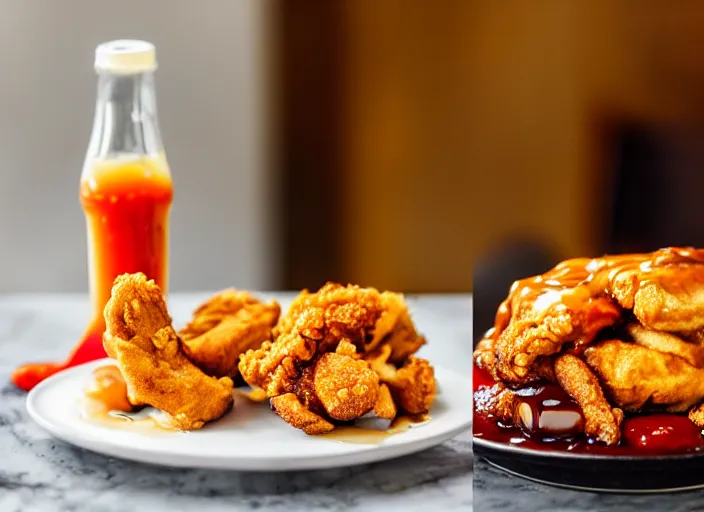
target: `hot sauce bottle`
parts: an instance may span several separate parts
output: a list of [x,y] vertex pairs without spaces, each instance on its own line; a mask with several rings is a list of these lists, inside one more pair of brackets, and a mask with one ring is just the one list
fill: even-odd
[[90,292],[92,305],[92,319],[81,339],[64,362],[56,363],[28,364],[17,369],[12,376],[13,382],[20,388],[28,390],[45,378],[65,368],[107,356],[102,345],[102,336],[105,329],[103,310],[109,298],[114,278],[123,273],[142,272],[157,283],[166,295],[168,286],[169,217],[173,193],[172,181],[161,139],[156,107],[154,75],[157,65],[154,45],[143,41],[119,40],[97,46],[95,66],[98,76],[97,100],[92,134],[80,180],[79,197],[85,214],[87,231]]

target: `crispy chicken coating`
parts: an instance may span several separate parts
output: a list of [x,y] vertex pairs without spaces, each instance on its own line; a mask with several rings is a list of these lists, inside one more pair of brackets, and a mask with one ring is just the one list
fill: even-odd
[[494,372],[497,377],[512,386],[527,384],[537,380],[541,377],[534,366],[541,356],[550,356],[559,353],[565,343],[580,341],[582,345],[588,344],[600,330],[617,322],[621,316],[621,309],[608,298],[595,299],[575,307],[564,303],[561,296],[542,298],[549,305],[546,309],[544,304],[537,300],[531,308],[522,308],[522,315],[513,319],[508,326],[495,341],[494,349],[495,363]]
[[376,403],[379,395],[379,376],[373,372],[365,360],[355,360],[347,356],[334,353],[325,353],[317,359],[313,376],[313,385],[317,396],[323,408],[332,419],[343,421],[350,421],[360,417],[372,409]]
[[280,307],[276,302],[264,303],[257,300],[247,292],[228,289],[217,294],[201,305],[194,313],[192,321],[178,333],[184,344],[184,350],[189,359],[209,375],[218,377],[225,376],[234,378],[238,372],[237,367],[241,355],[248,350],[260,348],[263,342],[271,340],[271,332],[279,317]]
[[386,384],[382,383],[379,386],[379,392],[377,400],[373,408],[375,415],[379,418],[391,420],[395,418],[398,412],[389,388]]
[[477,411],[503,418],[508,416],[515,400],[507,388],[517,390],[541,381],[556,382],[579,404],[585,419],[584,431],[589,436],[610,444],[618,443],[624,410],[636,413],[662,411],[690,413],[690,419],[698,425],[704,423],[704,389],[704,324],[704,249],[673,247],[646,254],[631,254],[566,260],[544,274],[516,281],[498,310],[494,326],[474,350],[474,363],[493,377],[497,385],[475,393]]
[[504,422],[509,423],[513,421],[516,407],[518,403],[517,395],[511,390],[499,382],[490,387],[486,386],[480,387],[474,395],[475,405],[476,412],[487,416],[493,416]]
[[632,323],[626,326],[626,331],[637,344],[660,352],[669,353],[681,357],[691,365],[697,368],[704,368],[704,347],[697,344],[686,341],[682,338],[672,333],[651,330],[637,323]]
[[427,360],[411,356],[400,369],[387,362],[392,351],[392,347],[383,347],[375,357],[367,359],[371,366],[380,378],[381,382],[386,383],[398,407],[409,414],[420,414],[428,412],[435,398],[436,392],[436,381],[434,377],[434,370]]
[[376,322],[382,313],[380,295],[376,290],[350,286],[345,287],[329,283],[315,293],[304,291],[294,300],[287,314],[283,316],[274,330],[275,342],[264,343],[260,349],[247,351],[240,359],[239,369],[247,384],[264,388],[271,397],[293,391],[302,367],[310,364],[316,355],[335,350],[338,344],[343,340],[352,344],[362,353],[367,340],[371,340]]
[[587,363],[599,377],[614,403],[628,411],[641,411],[648,408],[664,409],[671,412],[683,412],[704,399],[704,371],[691,366],[685,359],[677,356],[618,340],[608,340],[589,348],[584,355]]
[[436,391],[436,381],[434,377],[434,370],[427,360],[414,357],[410,357],[406,363],[400,368],[390,380],[386,381],[400,408],[406,412],[413,415],[427,413],[435,399]]
[[[315,293],[304,291],[298,296],[273,330],[274,341],[264,343],[259,349],[247,351],[240,359],[239,370],[247,383],[265,390],[279,416],[292,425],[309,433],[327,429],[327,424],[352,421],[372,411],[380,418],[392,419],[398,410],[427,412],[435,397],[435,381],[432,368],[425,360],[415,360],[410,356],[426,341],[415,330],[402,295],[351,285],[328,283]],[[381,355],[383,359],[379,365],[389,365],[391,376],[388,383],[373,364]]]
[[104,310],[106,329],[103,342],[108,355],[116,360],[127,386],[129,401],[136,405],[148,404],[170,414],[178,428],[185,430],[197,429],[225,414],[233,405],[233,381],[226,377],[218,379],[206,375],[185,356],[179,339],[171,324],[172,320],[168,313],[161,289],[152,280],[148,281],[143,273],[118,275],[113,285],[111,297]]
[[623,412],[617,408],[612,408],[606,399],[597,378],[582,360],[571,354],[562,354],[555,359],[554,368],[557,380],[560,385],[578,404],[582,410],[585,420],[584,430],[587,435],[592,436],[609,445],[616,444],[619,440],[621,435],[620,426],[623,420]]
[[302,430],[309,435],[318,435],[333,431],[336,426],[302,405],[296,395],[292,393],[287,393],[276,397],[272,397],[270,401],[272,408],[282,419],[294,427]]

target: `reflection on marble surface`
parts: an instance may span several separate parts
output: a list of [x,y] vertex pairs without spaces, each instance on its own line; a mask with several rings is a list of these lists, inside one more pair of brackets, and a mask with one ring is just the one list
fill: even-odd
[[[467,432],[442,445],[417,454],[376,464],[321,471],[277,473],[252,473],[164,468],[110,458],[74,447],[51,437],[29,419],[24,407],[25,395],[7,382],[11,369],[22,361],[61,358],[80,335],[88,314],[86,296],[13,297],[0,297],[0,491],[0,511],[67,510],[120,511],[138,507],[147,511],[220,510],[225,506],[231,509],[284,511],[309,510],[351,510],[418,511],[433,508],[440,510],[472,510],[472,480],[471,435]],[[411,304],[419,328],[428,336],[430,343],[421,353],[436,364],[467,373],[471,365],[471,301],[468,296],[438,297],[412,299]],[[177,322],[186,320],[190,310],[204,295],[171,296],[169,305]]]

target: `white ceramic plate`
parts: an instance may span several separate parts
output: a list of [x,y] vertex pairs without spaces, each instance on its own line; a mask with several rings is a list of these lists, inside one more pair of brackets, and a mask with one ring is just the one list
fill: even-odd
[[189,432],[125,428],[85,417],[81,403],[82,390],[94,368],[107,364],[110,360],[101,360],[82,365],[56,374],[35,387],[27,396],[27,408],[30,415],[38,424],[60,439],[80,447],[110,456],[160,465],[256,471],[308,470],[356,465],[389,459],[417,452],[439,444],[468,429],[471,423],[471,380],[447,369],[435,368],[439,392],[430,413],[431,420],[402,432],[387,436],[375,444],[357,444],[324,437],[309,436],[285,423],[270,410],[267,402],[254,404],[236,393],[235,409],[224,417],[200,430]]

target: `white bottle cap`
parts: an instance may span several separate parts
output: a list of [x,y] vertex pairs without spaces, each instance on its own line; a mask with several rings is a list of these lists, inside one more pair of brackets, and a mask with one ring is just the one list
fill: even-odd
[[145,41],[135,40],[116,40],[101,44],[96,48],[95,59],[95,69],[98,71],[104,71],[109,73],[124,74],[130,74],[156,70],[157,66],[155,48],[153,44]]

